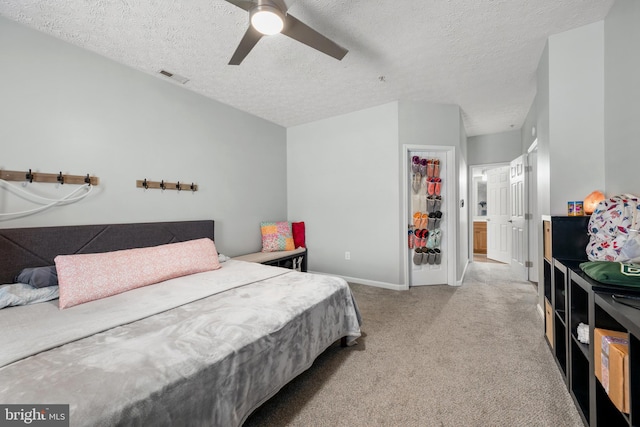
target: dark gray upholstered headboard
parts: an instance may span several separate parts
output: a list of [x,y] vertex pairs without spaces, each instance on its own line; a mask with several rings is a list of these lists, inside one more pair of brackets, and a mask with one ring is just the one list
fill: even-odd
[[23,268],[54,265],[54,258],[59,255],[107,252],[118,250],[153,246],[207,237],[214,240],[214,220],[200,221],[168,222],[127,224],[90,225],[7,229],[0,229],[0,284],[12,283],[14,278]]

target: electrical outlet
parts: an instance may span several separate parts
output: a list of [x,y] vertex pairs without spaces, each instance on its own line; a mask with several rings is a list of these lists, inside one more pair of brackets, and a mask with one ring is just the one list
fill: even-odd
[[345,253],[345,260],[350,260],[350,253],[351,252],[347,251]]

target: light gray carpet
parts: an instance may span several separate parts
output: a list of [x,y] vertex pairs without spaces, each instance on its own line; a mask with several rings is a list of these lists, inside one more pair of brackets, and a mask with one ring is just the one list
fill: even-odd
[[543,335],[543,322],[536,309],[536,290],[532,284],[514,279],[505,264],[471,263],[462,287],[435,286],[419,287],[401,292],[353,284],[352,288],[363,315],[363,336],[356,347],[344,348],[334,345],[319,357],[311,368],[285,387],[246,421],[246,426],[582,426],[582,422],[565,387]]

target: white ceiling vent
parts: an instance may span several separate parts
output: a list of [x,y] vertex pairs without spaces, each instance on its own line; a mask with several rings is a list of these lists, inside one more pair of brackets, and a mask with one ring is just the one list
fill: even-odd
[[160,70],[159,73],[176,81],[182,84],[188,83],[189,79],[185,77],[179,75],[165,70]]

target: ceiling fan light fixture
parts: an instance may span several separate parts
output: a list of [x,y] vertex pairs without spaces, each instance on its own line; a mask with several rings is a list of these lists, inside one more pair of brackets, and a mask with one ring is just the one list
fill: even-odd
[[276,7],[264,4],[257,6],[251,10],[251,24],[256,30],[265,35],[272,35],[280,33],[284,26],[284,14]]

